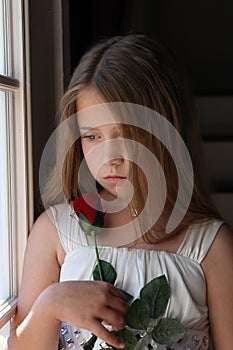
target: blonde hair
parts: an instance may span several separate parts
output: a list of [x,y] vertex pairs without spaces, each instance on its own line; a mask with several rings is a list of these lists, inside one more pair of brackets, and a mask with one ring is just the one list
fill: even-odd
[[[192,159],[194,174],[194,185],[192,197],[188,210],[184,218],[174,232],[179,232],[194,222],[202,222],[219,216],[212,202],[204,172],[201,157],[201,147],[200,136],[193,99],[189,86],[182,70],[171,52],[158,42],[150,39],[143,35],[133,34],[131,35],[114,37],[96,45],[87,52],[82,58],[72,77],[69,87],[61,102],[61,120],[65,120],[77,112],[76,107],[77,98],[84,92],[87,87],[92,86],[103,100],[107,102],[127,102],[141,105],[154,110],[167,119],[178,131],[185,143]],[[77,175],[83,155],[79,139],[70,148],[63,164],[59,164],[59,156],[53,173],[45,189],[46,195],[51,204],[58,202],[64,195],[68,203],[81,194]],[[176,200],[178,182],[176,168],[169,153],[161,142],[148,133],[145,138],[145,133],[135,127],[123,128],[128,137],[140,142],[146,139],[146,145],[156,156],[164,172],[167,182],[167,195],[165,207],[158,221],[153,229],[157,232],[163,232]],[[146,193],[145,179],[141,176],[133,176],[134,186],[137,190],[133,201],[144,205]],[[153,241],[153,230],[146,235],[148,241]],[[58,166],[62,167],[62,179],[58,177]],[[144,197],[144,201],[140,199]]]

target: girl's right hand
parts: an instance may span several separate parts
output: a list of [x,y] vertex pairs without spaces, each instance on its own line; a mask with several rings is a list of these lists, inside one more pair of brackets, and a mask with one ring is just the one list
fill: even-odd
[[116,347],[123,347],[126,345],[119,338],[112,334],[103,326],[102,322],[111,325],[114,330],[119,330],[125,327],[125,322],[124,316],[128,308],[123,295],[116,287],[108,283],[100,281],[68,281],[64,282],[56,283],[47,288],[42,294],[49,293],[50,297],[53,315],[57,320],[66,322],[70,324],[90,331],[100,338],[104,341]]

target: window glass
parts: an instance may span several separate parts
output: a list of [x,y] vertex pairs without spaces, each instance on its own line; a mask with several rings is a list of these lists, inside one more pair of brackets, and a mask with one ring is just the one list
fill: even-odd
[[9,330],[9,322],[15,313],[17,302],[17,295],[22,274],[23,257],[26,244],[29,222],[29,214],[31,210],[32,197],[29,198],[29,190],[32,194],[32,183],[28,168],[32,165],[30,141],[30,92],[25,83],[25,78],[29,72],[29,54],[28,18],[28,0],[0,0],[0,204],[0,318],[0,334],[7,334]]
[[9,5],[9,1],[5,0],[0,0],[0,74],[5,75],[9,75],[11,74],[10,63],[10,57],[11,59],[10,50],[10,28],[9,21],[10,15],[9,17],[10,12]]
[[14,282],[14,245],[13,243],[15,239],[13,231],[13,221],[12,190],[13,182],[11,177],[13,165],[12,158],[11,131],[12,133],[11,120],[11,109],[12,99],[11,92],[3,91],[0,90],[0,122],[1,126],[0,131],[0,204],[1,202],[0,211],[0,255],[1,259],[0,270],[0,308],[4,306],[5,302],[9,300],[13,297],[14,291],[13,280]]
[[8,322],[4,327],[0,329],[0,335],[5,336],[3,337],[7,337],[10,331],[10,322]]
[[4,74],[5,69],[4,68],[4,33],[3,35],[4,31],[3,16],[3,0],[0,0],[0,74]]

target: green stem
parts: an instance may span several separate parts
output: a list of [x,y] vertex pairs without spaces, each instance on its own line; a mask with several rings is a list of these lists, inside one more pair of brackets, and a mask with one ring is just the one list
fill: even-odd
[[103,277],[101,268],[99,254],[97,246],[97,241],[96,234],[94,231],[94,235],[95,249],[96,253],[97,261],[98,268],[101,281],[103,281]]

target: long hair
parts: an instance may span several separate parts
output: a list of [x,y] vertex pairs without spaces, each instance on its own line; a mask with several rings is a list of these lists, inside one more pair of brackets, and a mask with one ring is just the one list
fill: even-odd
[[[174,232],[179,232],[194,222],[201,222],[214,218],[220,218],[212,202],[203,166],[200,134],[192,93],[184,73],[182,69],[171,52],[158,42],[140,34],[133,34],[125,36],[117,36],[100,43],[91,48],[82,58],[72,77],[69,87],[61,102],[61,122],[77,112],[77,101],[86,88],[92,86],[104,102],[126,102],[147,107],[157,112],[169,121],[176,129],[184,141],[191,157],[194,174],[194,186],[190,205],[184,218]],[[153,241],[153,230],[157,232],[164,232],[168,219],[176,202],[178,182],[176,167],[164,145],[153,136],[142,131],[135,127],[124,128],[127,137],[140,142],[143,141],[147,148],[154,153],[162,168],[167,181],[167,194],[164,209],[154,228],[146,235],[148,241]],[[62,196],[69,202],[81,194],[77,176],[83,156],[80,140],[77,140],[70,148],[63,164],[60,164],[59,157],[51,178],[46,187],[46,194],[51,204],[61,200]],[[141,211],[146,200],[147,190],[145,179],[142,175],[140,169],[135,168],[133,174],[133,182],[136,193],[133,200]],[[62,167],[62,178],[57,177],[57,171]]]

